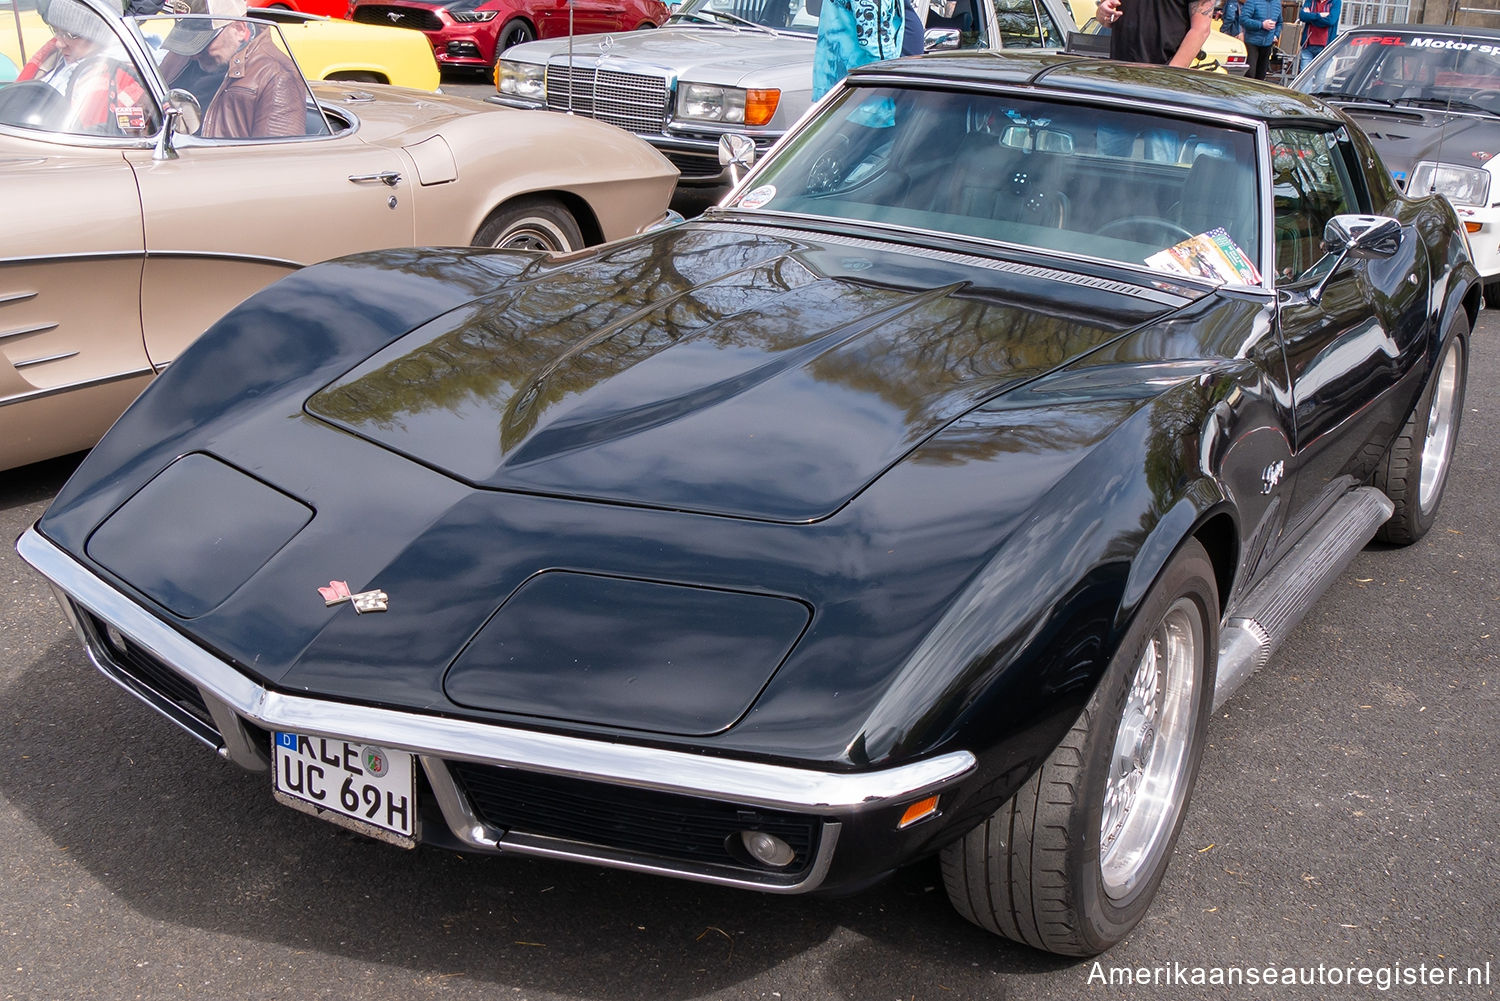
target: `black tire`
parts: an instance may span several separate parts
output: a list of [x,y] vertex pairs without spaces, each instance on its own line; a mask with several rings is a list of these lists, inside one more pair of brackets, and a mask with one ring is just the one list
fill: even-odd
[[503,25],[497,37],[496,55],[513,46],[535,40],[536,34],[531,25],[522,18],[512,18]]
[[1431,528],[1439,511],[1462,415],[1467,367],[1467,341],[1469,326],[1466,315],[1461,312],[1452,321],[1427,386],[1372,478],[1373,484],[1386,493],[1396,506],[1392,515],[1376,534],[1378,541],[1407,546],[1423,537]]
[[583,248],[584,241],[576,220],[562,204],[550,198],[530,197],[515,200],[494,211],[480,228],[472,241],[475,246],[511,249],[528,249],[564,253]]
[[[1184,818],[1204,745],[1216,669],[1219,608],[1215,570],[1202,545],[1190,538],[1175,554],[1138,610],[1095,693],[1068,734],[1011,801],[959,841],[943,849],[941,861],[947,895],[962,916],[985,929],[1042,950],[1070,956],[1094,956],[1122,940],[1144,915],[1164,874]],[[1169,778],[1161,796],[1137,801],[1131,778]],[[1156,717],[1141,714],[1155,706]]]
[[1493,281],[1483,287],[1483,291],[1484,305],[1490,309],[1500,309],[1500,281]]

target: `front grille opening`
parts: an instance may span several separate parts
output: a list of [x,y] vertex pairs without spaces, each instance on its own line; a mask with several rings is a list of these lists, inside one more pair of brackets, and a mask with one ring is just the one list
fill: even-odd
[[424,31],[440,31],[443,26],[441,19],[435,12],[423,7],[410,7],[397,4],[364,4],[355,9],[352,20],[359,23],[393,26]]
[[668,103],[666,78],[645,74],[627,73],[588,66],[571,66],[553,62],[546,69],[547,104],[550,110],[571,111],[644,135],[659,134],[665,129]]
[[[795,876],[807,871],[816,852],[820,821],[816,817],[741,807],[717,801],[465,762],[449,762],[451,773],[481,821],[492,827],[521,834],[543,836],[671,862],[727,867],[760,875]],[[755,863],[737,846],[741,830],[760,830],[784,840],[794,851],[794,861],[781,868],[769,868]]]
[[78,615],[92,638],[94,647],[117,673],[143,687],[217,733],[211,714],[198,688],[133,641],[87,610],[78,607]]

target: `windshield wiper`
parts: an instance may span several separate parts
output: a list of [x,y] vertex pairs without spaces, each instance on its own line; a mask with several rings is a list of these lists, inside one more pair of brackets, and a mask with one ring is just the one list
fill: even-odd
[[1478,112],[1484,114],[1495,115],[1497,111],[1460,99],[1447,99],[1431,97],[1413,97],[1400,99],[1397,103],[1407,105]]
[[1310,92],[1310,96],[1327,99],[1358,103],[1371,103],[1394,108],[1394,102],[1387,99],[1370,96],[1354,94],[1343,91],[1324,90],[1320,91]]
[[680,17],[685,19],[692,18],[707,23],[716,23],[713,19],[732,24],[751,28],[775,36],[777,32],[769,27],[728,12],[705,8],[674,14],[673,19]]

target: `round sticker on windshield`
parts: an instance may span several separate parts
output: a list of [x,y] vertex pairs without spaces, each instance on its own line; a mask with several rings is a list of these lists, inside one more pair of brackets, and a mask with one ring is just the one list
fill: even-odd
[[777,193],[774,185],[764,185],[749,192],[740,199],[739,206],[751,209],[762,207],[773,199]]

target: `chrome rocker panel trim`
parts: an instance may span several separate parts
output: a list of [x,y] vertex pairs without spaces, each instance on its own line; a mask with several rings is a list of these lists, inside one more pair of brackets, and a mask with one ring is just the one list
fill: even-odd
[[[597,864],[785,894],[814,890],[826,876],[842,824],[832,821],[822,824],[818,855],[796,883],[757,880],[715,867],[674,864],[631,857],[598,847],[531,837],[511,839],[479,822],[448,772],[443,760],[461,760],[794,812],[848,816],[917,799],[941,791],[973,772],[978,762],[972,753],[962,750],[880,771],[842,773],[723,758],[599,739],[524,730],[497,724],[321,700],[269,690],[171,628],[43,537],[33,526],[16,541],[18,555],[53,583],[66,614],[96,667],[106,676],[230,760],[250,769],[264,769],[266,752],[256,747],[240,724],[242,718],[267,729],[379,744],[417,754],[450,830],[459,841],[475,848],[591,861]],[[219,730],[217,742],[203,725],[190,726],[184,712],[116,669],[68,605],[71,600],[123,633],[200,690]]]

